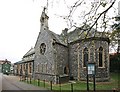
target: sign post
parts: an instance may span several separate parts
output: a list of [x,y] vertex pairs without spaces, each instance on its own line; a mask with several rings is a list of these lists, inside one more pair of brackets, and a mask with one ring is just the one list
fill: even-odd
[[95,90],[95,63],[88,63],[87,68],[87,91],[89,91],[89,75],[92,75],[93,77],[93,82],[94,92]]
[[89,81],[88,72],[87,75],[87,91],[89,91]]

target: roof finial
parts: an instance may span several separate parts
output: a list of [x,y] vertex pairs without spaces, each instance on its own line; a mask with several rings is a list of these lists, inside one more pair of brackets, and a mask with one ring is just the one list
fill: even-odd
[[48,0],[47,1],[46,8],[46,12],[48,15]]
[[43,12],[46,14],[47,14],[47,7],[44,6]]

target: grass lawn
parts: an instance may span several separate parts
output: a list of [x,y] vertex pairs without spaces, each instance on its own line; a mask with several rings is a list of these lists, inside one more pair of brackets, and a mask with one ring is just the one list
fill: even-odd
[[[96,90],[113,90],[114,88],[118,89],[118,86],[120,88],[118,85],[118,80],[120,84],[119,78],[120,80],[120,74],[116,73],[112,73],[111,72],[110,77],[111,75],[110,82],[97,82],[96,85]],[[70,83],[67,83],[63,84],[59,85],[61,84],[53,84],[52,87],[53,90],[71,90],[71,84]],[[86,82],[82,81],[74,81],[77,83],[73,83],[73,90],[86,90],[86,84],[87,86]],[[45,88],[46,88],[50,90],[51,87],[49,82],[45,82]],[[32,84],[38,86],[38,80],[32,80]],[[93,90],[93,83],[89,83],[89,89],[92,90]],[[41,80],[39,85],[40,87],[44,87],[44,82],[42,81]]]

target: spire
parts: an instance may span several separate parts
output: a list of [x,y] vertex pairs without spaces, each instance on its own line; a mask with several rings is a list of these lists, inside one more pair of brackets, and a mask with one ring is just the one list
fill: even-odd
[[41,30],[48,29],[48,21],[49,17],[47,15],[47,9],[48,8],[44,7],[42,12],[40,20],[41,24]]

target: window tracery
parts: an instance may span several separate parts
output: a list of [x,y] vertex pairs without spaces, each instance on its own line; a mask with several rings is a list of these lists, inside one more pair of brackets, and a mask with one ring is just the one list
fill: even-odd
[[40,52],[43,56],[46,50],[46,47],[45,43],[42,43],[40,46]]
[[99,67],[103,67],[103,48],[101,46],[99,49]]

